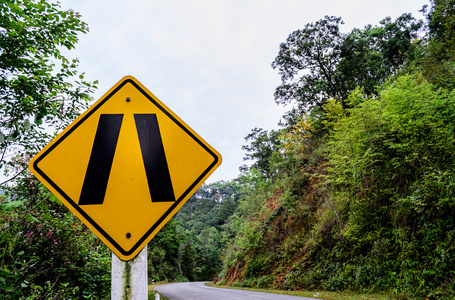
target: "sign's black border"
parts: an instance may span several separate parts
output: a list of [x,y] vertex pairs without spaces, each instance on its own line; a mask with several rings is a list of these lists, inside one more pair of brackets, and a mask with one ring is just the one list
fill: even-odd
[[[185,126],[163,107],[151,96],[144,90],[132,79],[125,79],[123,82],[93,108],[82,118],[75,124],[62,136],[56,141],[39,157],[34,162],[33,167],[55,190],[67,200],[69,204],[73,207],[99,232],[121,253],[126,256],[129,256],[137,250],[141,245],[152,233],[179,204],[190,192],[214,167],[218,163],[219,157],[198,138]],[[172,120],[195,141],[209,153],[214,159],[213,163],[196,179],[174,203],[157,221],[132,248],[128,251],[124,249],[109,235],[72,199],[51,179],[39,168],[38,164],[42,160],[55,148],[64,140],[88,118],[94,113],[127,83],[131,83],[135,87],[148,99],[165,114]]]

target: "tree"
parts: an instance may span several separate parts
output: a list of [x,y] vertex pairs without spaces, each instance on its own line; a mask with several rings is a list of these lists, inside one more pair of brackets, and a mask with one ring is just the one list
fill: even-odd
[[0,1],[0,170],[4,169],[7,164],[12,164],[6,157],[20,153],[33,153],[44,146],[55,133],[63,128],[79,114],[86,107],[96,83],[91,83],[84,81],[84,75],[77,72],[77,59],[68,59],[62,53],[63,49],[73,49],[78,40],[77,35],[88,31],[88,25],[80,20],[80,15],[72,10],[64,11],[60,10],[59,4],[49,3],[44,0],[35,1],[27,0]]
[[326,17],[314,23],[307,24],[303,29],[294,31],[280,47],[279,53],[272,64],[273,69],[278,69],[282,83],[275,91],[275,101],[279,104],[295,104],[294,110],[284,118],[291,121],[301,114],[315,107],[321,107],[331,98],[340,99],[343,105],[348,105],[344,101],[350,92],[358,86],[362,86],[367,94],[375,94],[378,86],[400,66],[404,63],[407,53],[413,45],[413,39],[417,38],[418,32],[423,25],[422,21],[416,21],[411,14],[404,14],[394,21],[389,18],[382,20],[379,26],[368,25],[363,29],[355,29],[349,34],[340,33],[340,26],[344,22],[338,17]]
[[184,244],[182,244],[180,256],[181,256],[180,260],[181,268],[182,275],[189,279],[187,280],[194,281],[195,279],[196,269],[197,265],[196,263],[197,255],[195,247],[191,238],[188,238]]
[[[417,62],[421,68],[426,78],[432,83],[444,88],[451,89],[455,88],[455,21],[454,17],[455,11],[455,0],[432,0],[433,5],[427,15],[429,33],[429,40],[427,44],[422,47],[423,58]],[[423,11],[426,12],[426,6]]]
[[297,30],[290,34],[286,41],[280,45],[279,53],[272,64],[273,68],[278,70],[281,77],[282,85],[277,88],[275,94],[275,101],[279,104],[288,104],[296,101],[300,111],[306,110],[310,107],[316,105],[321,105],[325,99],[345,95],[340,95],[342,91],[340,79],[336,72],[337,66],[341,59],[341,46],[344,39],[343,35],[340,31],[339,26],[343,23],[340,17],[329,16],[325,16],[325,18],[313,23],[306,24],[303,29]]
[[[432,8],[430,12],[427,16],[429,22],[428,26],[430,31],[430,36],[442,42],[453,44],[455,41],[455,20],[453,16],[455,15],[455,0],[432,0]],[[451,48],[446,50],[452,51],[455,49]]]
[[185,237],[178,227],[179,223],[172,218],[158,233],[148,247],[149,256],[148,265],[148,274],[149,278],[153,278],[158,281],[161,280],[165,280],[172,281],[178,278],[179,274],[179,249],[181,244],[185,241]]
[[[419,30],[423,25],[423,21],[416,21],[411,14],[403,14],[393,22],[389,16],[381,21],[379,26],[366,25],[363,30],[359,29],[353,29],[351,33],[346,36],[341,47],[341,59],[337,69],[343,81],[344,96],[348,92],[352,91],[359,86],[363,88],[365,94],[370,95],[376,94],[378,87],[404,63],[407,57],[407,53],[415,47],[413,40],[417,38]],[[341,96],[341,100],[346,99]]]
[[[241,150],[246,150],[247,152],[245,155],[244,160],[255,160],[251,167],[259,170],[261,174],[267,177],[271,177],[271,171],[270,160],[273,153],[279,149],[279,143],[280,145],[279,136],[279,131],[271,130],[269,134],[269,132],[261,128],[254,128],[250,134],[245,137],[245,141],[250,142],[248,145],[243,145]],[[240,170],[245,171],[249,168],[246,166],[242,166]]]

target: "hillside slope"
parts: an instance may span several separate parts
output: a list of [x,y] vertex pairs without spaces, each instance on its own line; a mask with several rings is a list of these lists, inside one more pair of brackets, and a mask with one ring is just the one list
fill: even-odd
[[[435,1],[427,15],[426,38],[407,46],[401,65],[377,83],[375,91],[366,90],[359,78],[357,87],[346,90],[346,97],[331,97],[330,93],[320,94],[322,102],[309,109],[300,103],[286,115],[282,130],[269,132],[256,129],[246,139],[252,143],[244,147],[254,162],[241,178],[243,195],[229,225],[236,236],[226,251],[223,270],[217,284],[282,288],[299,290],[308,289],[370,291],[387,291],[399,298],[434,299],[450,299],[455,297],[455,198],[455,43],[454,0]],[[353,31],[342,45],[346,47],[361,43],[396,24],[389,20],[382,23],[385,27],[368,27],[363,31]],[[396,35],[386,35],[382,47],[396,42]],[[377,38],[365,54],[375,55]],[[416,23],[409,18],[403,18],[411,28]],[[300,37],[292,33],[293,43]],[[281,50],[295,51],[282,45]],[[341,58],[339,65],[347,61]]]

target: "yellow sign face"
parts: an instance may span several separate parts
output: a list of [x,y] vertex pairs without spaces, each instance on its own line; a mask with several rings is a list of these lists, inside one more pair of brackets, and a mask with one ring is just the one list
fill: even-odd
[[176,115],[133,77],[126,76],[99,100],[71,124],[31,160],[29,167],[33,174],[86,225],[122,260],[129,260],[135,257],[142,249],[202,184],[221,163],[221,155],[208,144]]

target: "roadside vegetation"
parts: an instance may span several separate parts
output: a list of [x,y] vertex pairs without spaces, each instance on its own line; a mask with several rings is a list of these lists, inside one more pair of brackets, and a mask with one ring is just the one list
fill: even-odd
[[[384,293],[359,293],[348,291],[339,291],[335,292],[325,291],[292,291],[277,289],[268,289],[254,288],[242,287],[224,286],[220,288],[235,289],[239,289],[249,291],[261,292],[281,294],[293,296],[305,297],[309,298],[329,300],[358,300],[362,299],[375,300],[389,300],[394,298]],[[208,286],[217,287],[221,287],[212,283],[207,283]]]
[[62,11],[59,5],[43,1],[11,0],[0,2],[0,172],[9,179],[0,183],[0,299],[67,299],[102,298],[110,292],[110,254],[106,247],[73,215],[28,172],[27,166],[31,156],[47,144],[54,135],[65,127],[88,106],[91,94],[96,87],[96,82],[87,82],[77,68],[78,60],[63,56],[63,50],[74,49],[78,35],[88,32],[87,24],[80,20],[80,15],[73,11]]
[[395,20],[386,18],[377,25],[369,25],[346,34],[339,31],[340,17],[326,17],[290,34],[287,40],[281,44],[279,53],[272,65],[281,74],[282,82],[275,94],[277,103],[286,104],[291,108],[281,121],[283,128],[274,132],[255,128],[247,138],[247,158],[254,160],[240,179],[243,194],[229,224],[236,236],[225,251],[223,269],[216,282],[220,285],[296,290],[349,291],[356,293],[386,293],[395,298],[406,299],[451,299],[455,297],[455,272],[453,265],[455,251],[454,228],[455,120],[455,21],[455,1],[433,1],[431,7],[424,8],[427,20],[419,21],[406,13]]

